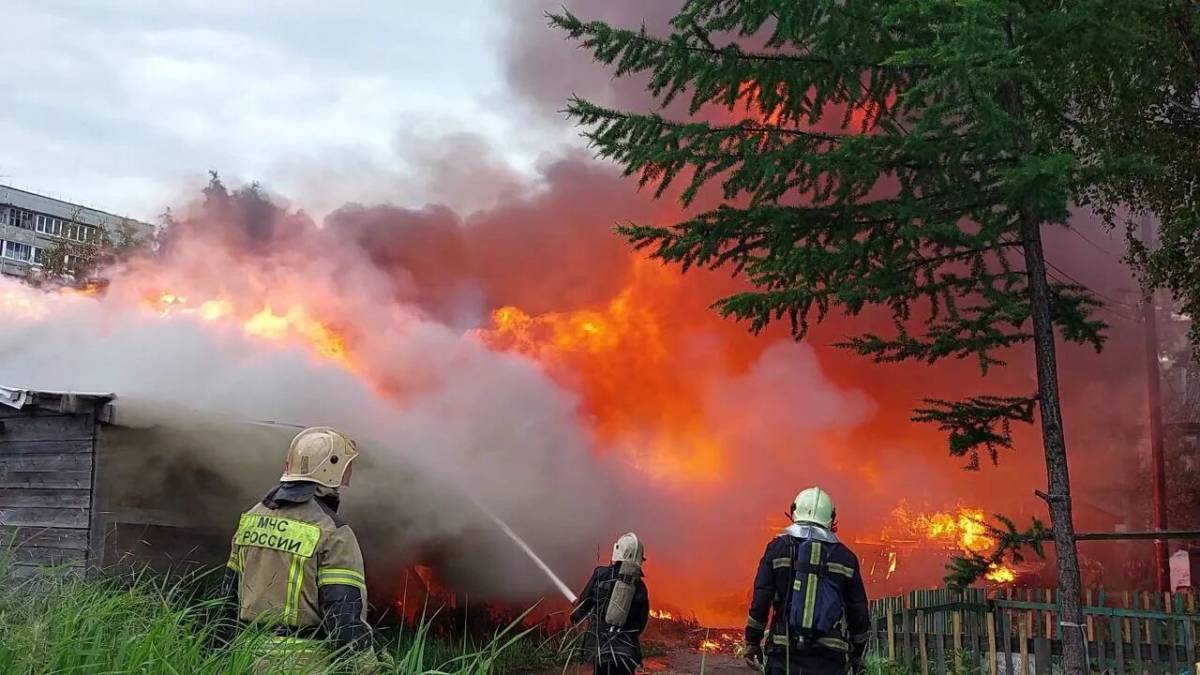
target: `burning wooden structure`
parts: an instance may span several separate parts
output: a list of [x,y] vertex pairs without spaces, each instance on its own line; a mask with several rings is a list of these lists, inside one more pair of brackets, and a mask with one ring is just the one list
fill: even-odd
[[[175,410],[145,410],[145,405],[117,401],[115,394],[60,392],[0,386],[0,535],[10,557],[10,573],[24,577],[50,566],[84,573],[143,568],[181,573],[224,566],[236,518],[278,480],[281,453],[298,429],[293,425],[239,419]],[[392,535],[397,523],[362,505],[351,517],[367,560],[374,605],[411,621],[447,609],[447,617],[461,617],[469,599],[447,585],[434,568],[415,564]],[[472,618],[497,609],[471,599]]]

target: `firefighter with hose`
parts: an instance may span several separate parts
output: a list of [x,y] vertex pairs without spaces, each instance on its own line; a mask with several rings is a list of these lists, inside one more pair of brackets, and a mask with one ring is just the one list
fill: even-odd
[[314,427],[302,431],[292,439],[279,484],[240,518],[228,563],[230,586],[236,586],[239,620],[243,625],[256,624],[269,633],[255,666],[256,672],[309,672],[329,662],[331,647],[345,654],[357,672],[376,672],[380,666],[371,645],[371,632],[366,620],[367,592],[362,555],[354,533],[337,514],[341,490],[350,485],[353,463],[359,454],[355,442],[330,427]]
[[642,662],[640,635],[647,625],[650,608],[647,589],[643,580],[642,568],[645,558],[642,544],[635,533],[628,533],[619,538],[614,546],[611,565],[597,567],[579,596],[571,615],[572,624],[588,619],[588,626],[583,638],[583,654],[593,664],[596,675],[632,675]]
[[830,494],[817,486],[798,493],[789,511],[793,523],[768,544],[757,568],[745,634],[745,658],[748,664],[771,675],[844,675],[850,667],[857,673],[862,671],[862,660],[870,630],[868,602],[857,556],[836,537],[836,510]]

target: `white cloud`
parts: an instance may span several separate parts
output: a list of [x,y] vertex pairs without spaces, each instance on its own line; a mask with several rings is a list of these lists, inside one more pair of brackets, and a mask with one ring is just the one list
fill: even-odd
[[[260,2],[171,0],[163,2],[47,0],[5,7],[6,23],[14,27],[0,43],[0,87],[7,103],[0,117],[0,181],[149,219],[180,192],[180,184],[214,168],[232,177],[263,180],[282,191],[299,190],[330,171],[321,167],[325,157],[356,157],[352,164],[378,167],[383,174],[411,172],[405,147],[396,148],[398,132],[418,127],[424,143],[441,135],[471,131],[517,165],[530,166],[536,154],[511,139],[522,121],[499,103],[506,99],[500,52],[504,26],[503,8],[488,0],[447,3],[396,3],[385,0]],[[378,188],[360,194],[347,179],[345,199],[386,197]],[[294,200],[304,205],[305,194],[291,194]]]

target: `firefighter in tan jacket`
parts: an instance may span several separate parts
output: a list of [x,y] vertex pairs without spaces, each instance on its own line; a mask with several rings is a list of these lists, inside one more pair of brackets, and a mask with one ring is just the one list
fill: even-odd
[[291,668],[308,668],[327,659],[326,640],[340,651],[351,651],[368,671],[376,665],[366,618],[367,594],[362,555],[354,532],[338,517],[339,490],[350,483],[352,463],[359,453],[353,441],[329,427],[314,427],[301,432],[292,440],[280,484],[241,517],[233,541],[228,566],[236,574],[239,620],[267,626],[274,636],[267,641],[257,667],[260,672],[283,672]]

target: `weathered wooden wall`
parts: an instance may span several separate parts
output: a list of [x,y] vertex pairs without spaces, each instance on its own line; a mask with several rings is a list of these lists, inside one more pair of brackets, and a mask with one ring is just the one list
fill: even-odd
[[92,535],[97,558],[105,568],[128,565],[136,567],[149,566],[160,571],[185,572],[225,564],[238,516],[258,499],[278,475],[279,448],[288,446],[293,430],[256,426],[243,421],[182,412],[156,415],[155,424],[134,426],[101,424],[95,446],[96,473]]
[[27,406],[20,410],[0,405],[0,535],[17,574],[32,572],[38,565],[60,565],[82,569],[89,563],[89,529],[91,522],[91,498],[93,486],[96,413],[94,408],[72,413]]

